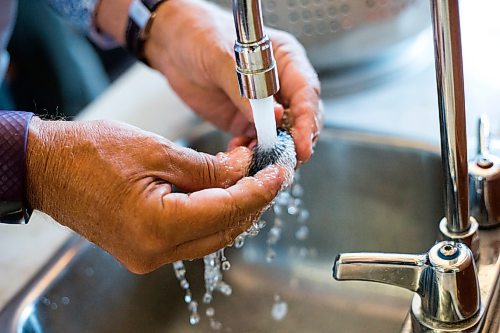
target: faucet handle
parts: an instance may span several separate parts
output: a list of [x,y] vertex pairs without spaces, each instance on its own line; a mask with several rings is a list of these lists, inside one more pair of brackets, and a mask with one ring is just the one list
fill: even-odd
[[482,227],[492,227],[500,224],[500,158],[490,152],[490,123],[487,115],[483,114],[480,118],[478,123],[479,127],[478,134],[478,154],[473,160],[469,162],[469,193],[470,215],[473,216]]
[[338,281],[347,280],[372,281],[398,286],[414,292],[418,292],[420,277],[422,272],[426,266],[427,258],[426,254],[419,255],[401,254],[377,253],[369,253],[363,252],[361,253],[354,253],[340,254],[336,257],[333,269],[333,277]]
[[486,114],[482,114],[479,119],[478,124],[478,154],[481,155],[488,155],[489,153],[490,141],[491,134],[490,133],[490,123],[489,118]]
[[358,253],[340,254],[336,258],[333,270],[333,277],[337,280],[356,280],[371,281],[398,286],[416,292],[412,308],[412,314],[421,323],[432,328],[438,328],[449,324],[475,320],[480,311],[480,294],[473,254],[465,244],[451,241],[444,241],[436,244],[426,253],[418,255],[377,253]]

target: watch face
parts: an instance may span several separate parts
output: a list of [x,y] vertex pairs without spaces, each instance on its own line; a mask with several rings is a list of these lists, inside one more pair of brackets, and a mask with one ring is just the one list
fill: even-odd
[[0,223],[9,224],[25,224],[28,219],[25,215],[25,211],[21,202],[0,201]]

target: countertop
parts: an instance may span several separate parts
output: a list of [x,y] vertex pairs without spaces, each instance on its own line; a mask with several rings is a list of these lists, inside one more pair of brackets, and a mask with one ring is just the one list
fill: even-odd
[[[432,64],[432,47],[421,54],[429,59],[427,67],[415,74],[399,78],[391,83],[381,85],[359,94],[333,98],[325,98],[326,121],[328,125],[357,129],[414,139],[437,145],[439,144],[439,124],[434,70]],[[162,76],[140,64],[135,65],[82,113],[79,119],[113,119],[123,121],[165,136],[173,140],[183,135],[186,128],[197,120],[186,106],[175,95]],[[492,120],[493,132],[500,134],[500,34],[500,26],[495,16],[500,6],[495,0],[481,0],[481,6],[475,6],[476,2],[462,2],[462,22],[469,150],[470,154],[474,152],[477,119],[481,113],[488,113]],[[72,232],[59,225],[46,215],[36,212],[27,226],[0,226],[0,310],[27,282],[43,265]]]

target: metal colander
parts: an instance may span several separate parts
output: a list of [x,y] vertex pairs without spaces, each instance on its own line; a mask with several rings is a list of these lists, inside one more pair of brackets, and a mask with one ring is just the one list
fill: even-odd
[[[392,48],[416,35],[426,27],[430,25],[430,13],[428,1],[404,0],[262,0],[264,20],[268,26],[287,31],[296,36],[306,48],[311,61],[317,70],[328,70],[372,61],[390,52]],[[209,0],[227,8],[231,8],[231,0]]]

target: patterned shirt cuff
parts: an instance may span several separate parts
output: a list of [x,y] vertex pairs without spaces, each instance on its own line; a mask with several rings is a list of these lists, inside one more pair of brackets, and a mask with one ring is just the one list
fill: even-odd
[[0,202],[24,202],[25,198],[26,151],[28,131],[28,126],[33,114],[28,112],[0,111]]

